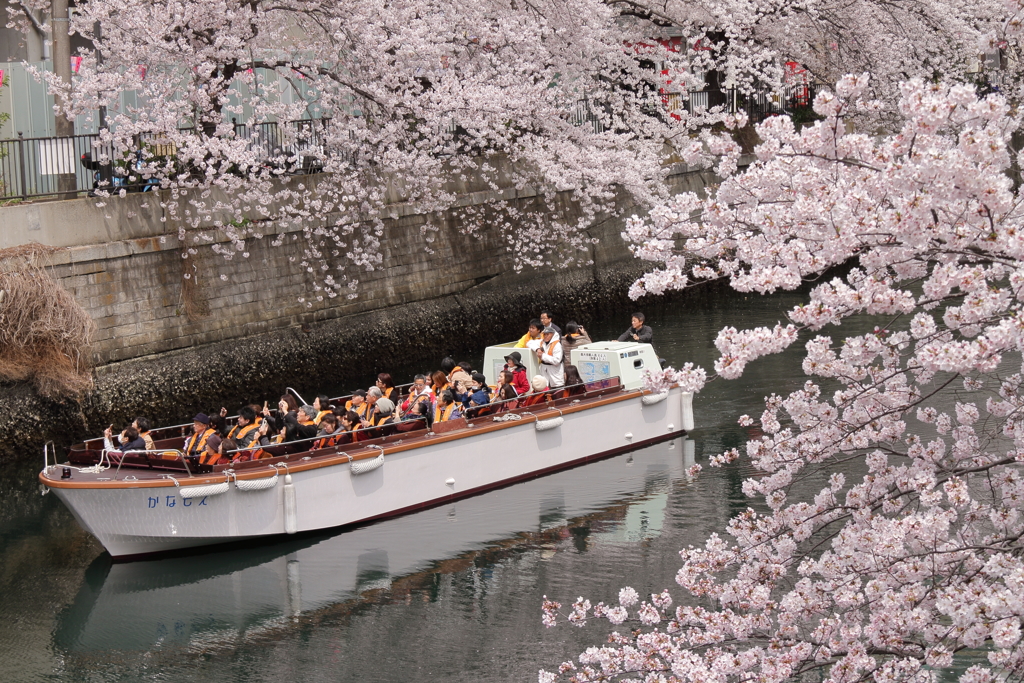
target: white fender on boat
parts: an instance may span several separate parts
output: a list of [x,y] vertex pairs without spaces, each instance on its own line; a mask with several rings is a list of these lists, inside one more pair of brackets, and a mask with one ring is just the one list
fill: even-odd
[[648,394],[643,396],[641,400],[643,405],[653,405],[661,402],[667,399],[668,395],[668,391],[664,391],[657,394]]
[[384,464],[384,456],[383,453],[374,458],[369,460],[365,460],[355,461],[350,464],[350,468],[351,474],[357,475],[366,473],[374,470],[380,467]]
[[286,474],[283,488],[284,506],[284,529],[286,534],[295,534],[297,530],[296,495],[294,486],[292,482],[292,478],[290,474]]
[[544,431],[553,429],[561,426],[564,422],[562,415],[555,418],[544,420],[538,420],[535,425],[537,431]]
[[216,484],[182,487],[177,491],[182,498],[199,498],[212,496],[226,493],[229,489],[229,485],[227,481]]
[[682,429],[688,432],[694,430],[694,420],[692,404],[693,394],[690,392],[685,392],[681,394],[681,425]]
[[258,479],[244,480],[235,479],[236,488],[242,491],[258,491],[272,488],[277,485],[279,477],[276,473],[275,475]]

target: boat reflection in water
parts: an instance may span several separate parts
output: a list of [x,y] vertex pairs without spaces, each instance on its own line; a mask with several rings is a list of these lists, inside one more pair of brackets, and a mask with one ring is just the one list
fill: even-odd
[[496,563],[509,553],[525,547],[540,547],[542,555],[568,535],[568,529],[586,522],[592,531],[586,543],[640,541],[660,533],[672,484],[684,478],[694,459],[694,442],[682,438],[410,515],[338,533],[299,538],[255,548],[231,550],[174,558],[113,565],[105,553],[93,563],[73,604],[60,615],[54,644],[65,653],[140,652],[169,648],[209,648],[289,627],[298,617],[322,611],[347,610],[367,601],[386,601],[390,592],[398,599],[438,573],[457,572],[474,563]]

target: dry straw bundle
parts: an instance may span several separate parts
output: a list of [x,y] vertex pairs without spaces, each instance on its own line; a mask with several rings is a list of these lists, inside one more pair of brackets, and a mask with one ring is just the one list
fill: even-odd
[[71,294],[45,271],[47,257],[59,249],[38,244],[30,244],[0,250],[0,378],[16,381],[31,381],[40,395],[52,398],[79,397],[93,387],[88,347],[96,325]]

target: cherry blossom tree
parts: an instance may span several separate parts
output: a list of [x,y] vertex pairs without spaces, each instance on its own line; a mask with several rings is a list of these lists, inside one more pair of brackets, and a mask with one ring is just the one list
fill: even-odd
[[[618,0],[485,0],[369,2],[310,0],[87,0],[78,3],[69,28],[91,42],[72,81],[42,73],[70,116],[107,111],[98,150],[142,181],[163,187],[168,232],[181,240],[186,257],[209,241],[226,257],[247,254],[252,240],[274,240],[297,228],[306,247],[302,266],[315,280],[317,299],[353,293],[361,270],[379,267],[384,220],[405,210],[431,217],[422,230],[427,250],[442,211],[449,211],[467,231],[500,230],[520,266],[586,258],[588,224],[619,211],[624,198],[645,208],[668,200],[666,180],[678,160],[699,165],[707,151],[707,130],[725,120],[723,106],[699,110],[675,105],[674,94],[707,87],[774,88],[781,85],[784,61],[796,60],[827,81],[850,69],[871,71],[884,112],[895,111],[895,85],[902,77],[943,73],[949,79],[964,78],[980,42],[999,43],[1006,7],[998,0],[844,1]],[[12,24],[27,29],[49,0],[9,0]],[[512,188],[484,205],[460,206],[459,193],[467,188]],[[264,126],[275,121],[283,139],[267,139]],[[214,236],[218,230],[230,239],[227,248]]]
[[[744,492],[758,504],[731,520],[725,533],[682,551],[676,596],[667,591],[645,599],[626,587],[614,602],[595,605],[581,597],[565,616],[579,626],[592,617],[630,626],[539,680],[784,681],[812,672],[829,681],[928,681],[963,656],[972,656],[959,680],[974,683],[1024,675],[1021,624],[1024,608],[1023,518],[1024,405],[1020,352],[1024,344],[1024,211],[1020,194],[1006,174],[1014,154],[1008,142],[1020,123],[1001,95],[978,96],[973,87],[912,80],[901,85],[903,126],[888,136],[848,132],[848,117],[874,109],[867,76],[850,77],[818,96],[813,106],[824,120],[798,131],[786,117],[772,118],[759,125],[755,164],[735,172],[736,147],[723,142],[722,185],[706,199],[684,194],[629,225],[626,235],[640,257],[663,264],[634,285],[634,295],[684,287],[693,282],[724,277],[736,291],[763,293],[793,289],[837,266],[853,264],[848,273],[814,286],[806,302],[789,311],[789,324],[743,331],[726,327],[717,337],[716,377],[739,378],[747,364],[804,340],[805,385],[788,396],[768,396],[760,417],[740,417],[741,424],[758,423],[764,435],[746,445],[746,457],[761,474],[744,482]],[[859,314],[886,320],[869,333],[837,340],[821,331]],[[690,390],[701,387],[703,371],[687,368],[655,378],[655,384],[681,379]],[[793,495],[794,484],[821,481],[818,493],[805,500]],[[554,599],[544,603],[545,623],[554,624],[564,612]],[[866,474],[848,481],[841,471],[851,461],[860,461]],[[716,467],[742,457],[733,449],[711,459]]]

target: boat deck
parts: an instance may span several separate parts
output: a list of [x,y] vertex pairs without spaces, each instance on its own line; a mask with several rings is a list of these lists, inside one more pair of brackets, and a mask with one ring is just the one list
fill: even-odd
[[105,453],[102,439],[93,439],[71,447],[68,464],[48,465],[40,475],[41,483],[62,488],[119,488],[215,484],[231,479],[242,480],[261,479],[282,471],[295,472],[376,458],[380,455],[404,451],[542,420],[546,420],[633,398],[645,392],[641,390],[624,390],[616,377],[586,384],[584,393],[561,397],[549,394],[543,403],[470,418],[462,418],[434,425],[434,429],[400,432],[363,441],[311,450],[313,439],[264,447],[269,456],[256,460],[196,468],[188,465],[181,453],[185,438],[176,427],[152,430],[156,449],[122,456],[119,452]]

